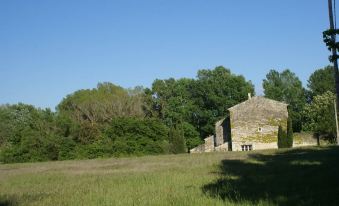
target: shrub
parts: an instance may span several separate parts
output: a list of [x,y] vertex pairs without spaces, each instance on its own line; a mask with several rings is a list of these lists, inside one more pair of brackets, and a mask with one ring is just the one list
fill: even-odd
[[293,131],[292,122],[291,118],[288,118],[287,125],[287,136],[286,145],[288,148],[292,148],[293,146]]
[[178,129],[179,128],[173,127],[172,127],[169,134],[170,146],[170,152],[174,154],[184,153],[186,152],[185,139],[184,141],[183,131]]
[[278,131],[278,148],[288,148],[287,141],[287,137],[286,130],[285,132],[280,124]]
[[167,126],[163,124],[160,120],[154,119],[144,119],[132,117],[126,117],[124,118],[114,118],[109,126],[105,129],[104,133],[107,138],[111,139],[112,143],[112,152],[114,156],[136,155],[151,154],[157,154],[168,153],[168,130]]

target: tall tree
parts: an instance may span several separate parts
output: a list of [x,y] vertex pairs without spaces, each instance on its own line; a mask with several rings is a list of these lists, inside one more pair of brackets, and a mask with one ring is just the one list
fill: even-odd
[[334,106],[335,94],[327,90],[324,94],[315,96],[311,104],[306,105],[303,112],[304,114],[305,122],[304,126],[305,130],[313,131],[314,133],[327,136],[333,140],[335,136],[336,131]]
[[[195,126],[196,130],[200,133],[201,138],[203,138],[214,133],[214,127],[215,121],[225,116],[228,108],[238,103],[247,99],[247,94],[250,93],[254,94],[254,87],[250,81],[246,81],[243,76],[232,74],[230,70],[220,66],[212,70],[198,70],[197,79],[182,79],[176,80],[172,78],[167,80],[155,80],[152,86],[152,92],[149,91],[148,102],[151,98],[154,105],[148,108],[155,109],[158,116],[165,121],[168,126],[170,126],[175,122],[186,122]],[[146,112],[149,114],[154,115],[154,112]]]
[[181,126],[178,124],[175,126],[171,127],[169,134],[170,148],[170,152],[174,154],[185,153],[186,151],[186,146],[182,128],[178,128]]
[[293,131],[297,132],[301,131],[302,125],[302,120],[301,113],[306,102],[305,90],[302,85],[302,83],[299,79],[294,73],[287,69],[280,73],[276,70],[272,70],[266,75],[266,79],[263,80],[264,93],[266,97],[279,101],[283,101],[289,104],[289,114],[292,119],[293,125]]
[[321,95],[328,91],[330,91],[335,94],[335,81],[333,73],[333,68],[332,66],[328,66],[323,68],[319,69],[312,73],[310,77],[309,78],[307,88],[308,86],[309,92],[309,99],[313,99],[314,96]]
[[288,148],[292,148],[293,146],[293,133],[292,122],[291,118],[288,118],[287,123],[287,146]]
[[199,70],[198,72],[197,79],[192,86],[191,91],[193,99],[197,108],[194,112],[195,124],[199,126],[200,132],[204,138],[208,135],[214,134],[214,125],[216,121],[226,116],[227,112],[227,109],[247,99],[248,97],[248,93],[254,94],[254,88],[253,84],[242,76],[233,74],[230,70],[220,66],[219,66],[212,70]]
[[63,118],[63,126],[66,127],[70,134],[78,141],[84,143],[89,143],[100,137],[100,125],[109,123],[113,118],[122,117],[143,117],[144,113],[142,109],[143,101],[143,91],[140,87],[133,90],[127,90],[115,85],[111,83],[99,83],[97,88],[77,91],[63,99],[61,103],[57,107],[58,115]]
[[33,106],[19,103],[15,105],[6,105],[0,107],[0,129],[1,127],[0,135],[1,139],[0,150],[0,162],[16,162],[39,161],[54,160],[58,159],[59,149],[59,144],[62,138],[56,135],[55,114],[48,109],[38,109]]
[[278,132],[278,148],[288,148],[287,143],[287,137],[285,129],[284,131],[281,125],[279,125]]

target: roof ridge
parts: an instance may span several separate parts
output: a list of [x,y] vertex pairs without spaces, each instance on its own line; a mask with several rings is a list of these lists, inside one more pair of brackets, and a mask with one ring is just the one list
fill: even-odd
[[275,100],[262,96],[253,96],[253,97],[244,101],[229,108],[226,110],[233,110],[235,108],[248,102],[259,98],[264,99],[268,101],[273,101],[279,104],[283,104],[287,106],[289,105],[287,103]]

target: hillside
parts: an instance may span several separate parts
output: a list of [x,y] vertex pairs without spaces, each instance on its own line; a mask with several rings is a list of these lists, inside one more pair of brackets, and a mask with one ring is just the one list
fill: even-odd
[[0,164],[0,206],[19,205],[157,205],[313,205],[339,205],[339,147],[325,147],[320,148],[293,149],[289,150],[272,150],[257,152],[239,152],[153,156],[113,159],[105,159],[16,164]]

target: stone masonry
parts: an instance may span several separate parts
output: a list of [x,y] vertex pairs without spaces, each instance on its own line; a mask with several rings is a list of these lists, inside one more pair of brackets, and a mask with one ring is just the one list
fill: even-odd
[[288,114],[287,104],[266,98],[262,97],[255,97],[251,98],[250,95],[248,100],[232,107],[228,109],[229,113],[227,117],[215,123],[215,128],[216,134],[205,139],[205,144],[199,146],[191,150],[192,153],[197,152],[222,151],[240,151],[255,150],[277,148],[277,140],[278,128],[280,124],[286,131]]
[[254,97],[246,101],[228,109],[231,123],[231,135],[232,151],[255,150],[277,148],[277,138],[279,125],[281,125],[286,132],[288,115],[287,104],[262,97]]

